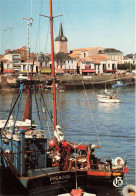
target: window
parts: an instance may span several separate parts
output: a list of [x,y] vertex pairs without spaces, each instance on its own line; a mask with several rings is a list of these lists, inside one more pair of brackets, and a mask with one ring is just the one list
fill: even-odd
[[110,68],[110,64],[108,64],[108,68]]
[[115,64],[112,64],[112,70],[116,69],[115,68]]
[[13,59],[19,59],[19,55],[13,55]]
[[29,65],[29,71],[32,71],[32,65]]
[[7,66],[7,70],[11,68],[10,67],[8,63]]
[[84,57],[86,57],[86,53],[84,53]]
[[23,71],[26,71],[26,65],[23,65]]
[[103,64],[103,70],[106,70],[106,64]]
[[17,67],[19,66],[19,62],[14,62],[14,66]]

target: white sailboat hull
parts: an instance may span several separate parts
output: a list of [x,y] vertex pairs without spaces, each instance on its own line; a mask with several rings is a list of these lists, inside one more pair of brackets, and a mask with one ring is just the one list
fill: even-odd
[[99,102],[106,103],[119,103],[120,101],[120,99],[114,98],[115,99],[111,98],[111,99],[108,97],[98,97]]

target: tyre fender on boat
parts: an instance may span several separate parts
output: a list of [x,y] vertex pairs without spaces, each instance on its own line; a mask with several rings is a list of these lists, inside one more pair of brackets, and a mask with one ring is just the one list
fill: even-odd
[[115,160],[115,165],[120,166],[124,165],[124,160],[120,157],[116,157]]
[[136,193],[136,186],[130,184],[126,186],[125,186],[122,191],[122,195],[125,196],[130,196],[131,195],[130,192],[132,192]]

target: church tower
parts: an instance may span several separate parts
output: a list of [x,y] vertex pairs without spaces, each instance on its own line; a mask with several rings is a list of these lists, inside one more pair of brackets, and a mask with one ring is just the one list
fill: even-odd
[[60,36],[56,37],[55,42],[55,53],[61,52],[66,53],[68,52],[67,45],[67,40],[68,42],[67,38],[63,35],[63,32],[62,23],[60,23],[59,35]]

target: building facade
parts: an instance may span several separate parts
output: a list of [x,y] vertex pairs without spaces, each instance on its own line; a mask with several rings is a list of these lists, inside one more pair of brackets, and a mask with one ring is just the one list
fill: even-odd
[[107,56],[107,59],[114,60],[118,61],[117,62],[117,64],[123,64],[123,53],[119,50],[117,50],[113,48],[106,48],[105,47],[104,52]]
[[28,64],[28,62],[22,62],[21,65],[20,72],[26,75],[28,74],[26,73],[32,73],[30,72],[37,73],[38,72],[37,65],[36,67],[36,62],[33,62],[31,59]]
[[101,50],[105,49],[101,47],[90,47],[88,48],[82,48],[71,50],[70,53],[71,55],[77,58],[85,58],[91,56],[98,56],[100,50]]
[[68,55],[62,52],[58,52],[60,53],[55,54],[55,65],[56,73],[66,73],[64,72],[72,73],[76,73],[77,66],[77,62],[76,59],[72,58]]
[[84,58],[80,60],[80,74],[85,75],[99,74],[108,73],[115,73],[117,70],[117,61],[115,60],[109,60],[108,58],[108,60],[104,57],[86,57],[88,58]]
[[107,59],[109,60],[101,60],[100,65],[100,73],[113,73],[114,74],[117,70],[117,60],[113,60]]

